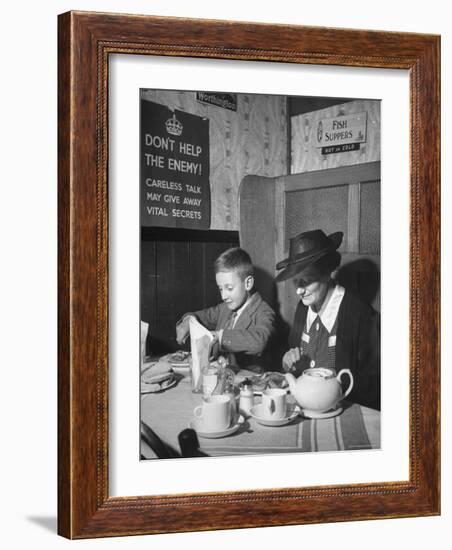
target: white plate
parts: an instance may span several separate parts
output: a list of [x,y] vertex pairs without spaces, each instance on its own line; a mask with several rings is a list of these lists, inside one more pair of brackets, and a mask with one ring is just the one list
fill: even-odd
[[300,412],[300,408],[296,405],[287,404],[289,414],[285,418],[279,419],[273,419],[262,417],[261,413],[260,415],[262,404],[251,407],[250,412],[251,417],[255,419],[261,425],[274,427],[278,426],[282,426],[288,424],[294,420],[298,416]]
[[163,360],[169,363],[171,367],[174,372],[185,376],[189,373],[190,367],[189,356],[182,360],[172,359],[176,355],[177,358],[177,353],[171,353],[164,356],[159,359]]
[[161,385],[157,383],[147,383],[142,381],[141,384],[141,394],[150,393],[159,393],[171,388],[178,382],[177,378],[175,378],[167,385],[163,387],[159,386]]
[[170,353],[165,355],[160,358],[160,360],[164,360],[173,365],[181,366],[182,365],[188,365],[189,363],[190,353],[188,352],[182,352],[183,357],[181,358],[178,356],[182,353],[178,352],[174,352],[176,353]]
[[244,418],[241,414],[238,421],[232,426],[224,430],[212,432],[206,432],[201,429],[199,425],[199,420],[195,418],[189,422],[189,428],[194,429],[199,437],[204,438],[212,439],[226,437],[234,433],[244,424]]

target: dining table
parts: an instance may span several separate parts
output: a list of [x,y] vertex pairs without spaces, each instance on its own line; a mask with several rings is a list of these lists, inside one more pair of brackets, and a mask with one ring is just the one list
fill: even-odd
[[[225,456],[282,453],[369,450],[380,448],[380,411],[347,401],[341,401],[341,414],[327,418],[309,418],[300,413],[289,424],[278,426],[265,426],[249,415],[244,415],[238,429],[233,433],[225,437],[215,438],[198,437],[200,451],[209,456]],[[141,394],[140,413],[141,421],[152,430],[167,445],[174,449],[179,449],[178,435],[192,424],[194,408],[202,403],[203,394],[192,392],[191,375],[178,373],[172,386],[162,392]],[[142,440],[141,447],[141,457],[145,459],[157,458],[152,448]],[[235,377],[241,380],[249,374],[245,371],[239,371]],[[294,398],[288,393],[288,402],[295,404]],[[254,395],[255,403],[259,403],[261,395]]]

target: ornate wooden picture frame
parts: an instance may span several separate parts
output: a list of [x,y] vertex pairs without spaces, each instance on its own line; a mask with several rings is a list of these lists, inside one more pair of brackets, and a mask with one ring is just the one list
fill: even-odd
[[[80,12],[70,12],[59,16],[58,195],[59,218],[58,417],[58,497],[58,532],[67,538],[79,538],[283,525],[383,518],[435,515],[440,513],[440,187],[440,37],[431,35],[322,28]],[[108,297],[109,289],[108,254],[109,227],[108,204],[108,107],[109,59],[110,54],[189,57],[409,70],[410,86],[410,353],[409,481],[206,493],[111,497],[109,493]]]

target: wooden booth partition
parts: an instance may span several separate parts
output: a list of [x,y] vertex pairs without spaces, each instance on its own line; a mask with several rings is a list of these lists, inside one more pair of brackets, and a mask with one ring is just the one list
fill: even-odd
[[147,354],[172,352],[180,348],[175,339],[175,326],[177,321],[184,313],[201,309],[214,305],[220,301],[213,268],[214,261],[222,252],[231,247],[238,246],[238,235],[236,231],[194,230],[177,228],[143,227],[141,243],[141,320],[149,323],[149,331],[146,348]]
[[343,230],[344,238],[341,246],[342,262],[336,276],[339,282],[380,311],[380,161],[361,164],[272,178],[248,176],[243,179],[239,195],[240,225],[240,243],[251,254],[257,269],[257,283],[264,297],[280,314],[282,324],[286,329],[291,324],[298,301],[291,281],[275,284],[276,263],[288,256],[289,238],[309,229],[322,228],[327,234]]

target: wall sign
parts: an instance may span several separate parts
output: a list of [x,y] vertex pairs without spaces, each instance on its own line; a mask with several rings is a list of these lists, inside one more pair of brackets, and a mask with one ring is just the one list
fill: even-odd
[[226,109],[237,111],[237,94],[216,93],[204,92],[196,92],[196,99],[201,102],[210,104]]
[[333,154],[337,153],[353,151],[361,149],[360,148],[360,143],[349,143],[351,144],[334,145],[326,147],[322,147],[321,149],[321,153],[322,155]]
[[140,134],[141,168],[140,176],[141,208],[141,226],[155,226],[178,227],[197,229],[209,229],[211,208],[209,174],[210,170],[209,157],[209,120],[192,114],[177,110],[173,111],[164,106],[141,98],[140,113],[141,121]]
[[353,114],[319,120],[316,128],[313,129],[312,138],[312,142],[315,147],[326,147],[356,143],[364,143],[366,140],[367,118],[367,112]]

